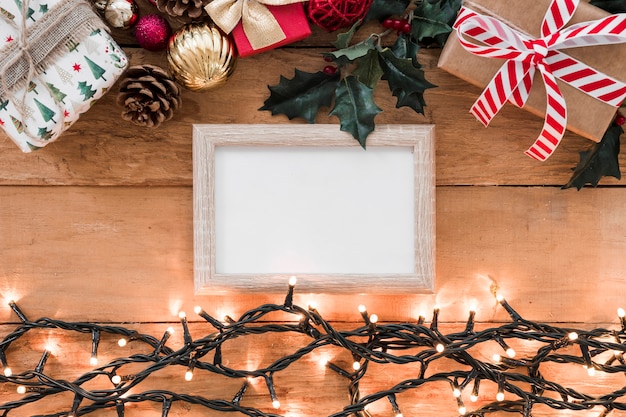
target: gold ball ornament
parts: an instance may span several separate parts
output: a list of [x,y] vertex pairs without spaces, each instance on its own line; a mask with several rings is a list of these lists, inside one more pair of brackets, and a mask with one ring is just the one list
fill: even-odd
[[170,39],[167,50],[167,60],[170,73],[177,82],[187,88],[195,91],[211,89],[223,85],[234,72],[236,60],[234,44],[227,35],[211,22],[193,23],[182,26]]

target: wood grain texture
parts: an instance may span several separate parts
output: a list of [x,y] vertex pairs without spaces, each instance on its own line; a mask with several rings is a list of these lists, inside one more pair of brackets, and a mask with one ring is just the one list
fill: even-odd
[[[304,124],[303,120],[289,120],[283,115],[272,116],[269,111],[258,111],[269,94],[267,86],[277,84],[281,75],[291,79],[295,67],[307,71],[319,71],[326,65],[320,55],[326,49],[282,49],[239,60],[235,74],[224,86],[205,92],[184,91],[182,107],[173,119],[154,130],[135,126],[120,119],[121,109],[115,104],[116,86],[86,113],[56,142],[32,154],[22,154],[4,133],[0,132],[0,150],[2,157],[0,168],[0,185],[192,185],[191,126],[195,123],[279,123]],[[469,114],[469,108],[479,93],[478,89],[436,68],[439,51],[424,49],[419,54],[427,79],[439,87],[427,90],[425,115],[418,114],[406,107],[395,109],[396,101],[383,80],[375,93],[376,103],[384,110],[375,118],[376,124],[433,124],[437,126],[436,150],[437,158],[437,185],[565,185],[578,159],[578,152],[591,145],[590,141],[568,133],[554,155],[543,164],[522,154],[541,129],[542,120],[512,106],[506,106],[494,120],[489,128],[485,128]],[[143,62],[165,65],[163,55],[136,49],[127,49],[132,64]],[[316,122],[337,124],[338,120],[321,111]],[[601,182],[605,185],[620,185],[617,180],[606,178]]]
[[[507,320],[500,310],[495,311],[490,287],[497,285],[513,306],[529,319],[541,321],[612,322],[616,320],[616,309],[624,303],[626,261],[622,255],[626,249],[626,228],[621,215],[626,205],[620,189],[605,188],[571,193],[547,187],[438,187],[437,192],[436,295],[374,296],[315,295],[296,291],[296,302],[305,305],[314,299],[320,311],[330,319],[344,321],[358,320],[357,305],[364,304],[383,320],[413,320],[421,311],[429,312],[436,303],[442,307],[441,321],[464,320],[472,301],[480,304],[479,321]],[[1,236],[0,291],[5,296],[14,292],[24,310],[31,316],[50,316],[78,320],[150,322],[171,320],[180,309],[191,311],[197,303],[220,318],[226,311],[235,316],[262,303],[281,303],[286,293],[266,294],[233,296],[193,294],[193,258],[192,189],[187,187],[0,187]],[[16,319],[7,307],[0,307],[0,322]]]

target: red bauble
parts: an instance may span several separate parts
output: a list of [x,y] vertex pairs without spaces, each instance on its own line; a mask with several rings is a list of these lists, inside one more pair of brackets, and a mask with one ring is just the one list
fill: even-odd
[[151,51],[157,51],[165,49],[172,34],[171,28],[167,20],[162,16],[155,14],[149,14],[140,17],[135,27],[135,37],[140,46],[145,49]]
[[364,17],[372,4],[372,0],[309,0],[307,10],[309,20],[318,26],[330,32],[338,29],[352,26],[355,22]]

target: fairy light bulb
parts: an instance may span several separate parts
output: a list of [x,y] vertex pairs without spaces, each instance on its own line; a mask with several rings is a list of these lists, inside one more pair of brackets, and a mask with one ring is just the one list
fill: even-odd
[[329,361],[328,358],[324,357],[323,357],[319,359],[318,364],[322,367],[326,367]]
[[570,332],[568,335],[568,337],[570,341],[574,341],[578,339],[578,334],[575,332]]
[[90,365],[92,366],[96,366],[98,363],[98,358],[95,356],[91,356],[90,359]]
[[472,393],[470,397],[471,402],[473,402],[473,403],[477,402],[479,397],[478,396],[477,394],[473,393]]
[[185,380],[187,381],[191,381],[193,378],[193,371],[191,370],[187,370],[185,374]]
[[458,410],[459,414],[464,415],[466,414],[467,410],[465,406],[462,406],[458,408]]
[[366,307],[362,304],[358,306],[358,311],[361,313],[365,313],[367,311]]
[[126,346],[128,342],[127,339],[123,338],[121,338],[118,340],[118,344],[121,348],[122,347]]
[[445,346],[442,344],[440,343],[436,345],[436,350],[438,353],[442,353],[445,349]]
[[26,387],[22,385],[18,386],[16,390],[18,394],[25,394],[26,392]]
[[314,300],[312,300],[307,303],[309,311],[310,310],[317,310],[318,306],[317,302]]
[[500,302],[504,301],[504,297],[501,294],[497,293],[495,299],[496,297],[497,302],[502,303]]
[[119,375],[115,375],[111,378],[111,382],[116,385],[120,384],[122,380],[121,376]]
[[494,355],[493,353],[492,359],[494,362],[499,363],[501,360],[501,355],[497,353],[495,353]]
[[371,314],[369,318],[371,323],[377,323],[378,321],[378,315],[376,314]]
[[297,277],[295,276],[291,276],[289,279],[289,286],[294,287],[297,283]]
[[361,366],[360,362],[356,361],[354,361],[352,365],[353,369],[356,371],[358,371],[361,367]]
[[625,311],[623,307],[622,309],[621,307],[617,309],[617,314],[620,319],[626,317],[626,309]]
[[506,349],[506,353],[509,358],[514,358],[516,355],[516,351],[510,347]]
[[402,413],[399,413],[395,414],[395,417],[403,417],[403,414]]
[[276,399],[272,401],[272,405],[274,409],[279,409],[281,405],[279,400]]
[[3,371],[3,373],[5,377],[9,377],[12,376],[12,369],[9,367],[5,367]]
[[198,315],[203,311],[201,310],[203,310],[201,306],[198,305],[194,307],[194,313]]
[[180,311],[178,314],[179,319],[183,319],[186,318],[186,313],[184,311]]
[[455,398],[459,398],[461,396],[461,392],[459,388],[457,387],[456,386],[453,390],[453,395]]
[[502,401],[504,400],[505,396],[503,391],[499,391],[496,396],[496,400],[501,402]]
[[594,367],[592,366],[588,367],[587,368],[587,372],[589,376],[595,376],[596,372]]

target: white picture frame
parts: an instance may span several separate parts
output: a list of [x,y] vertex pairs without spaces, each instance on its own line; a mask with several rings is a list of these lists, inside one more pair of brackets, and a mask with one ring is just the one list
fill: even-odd
[[[202,124],[193,126],[194,286],[198,295],[226,293],[283,293],[291,276],[298,277],[298,293],[378,294],[433,293],[435,274],[435,166],[434,125],[380,125],[367,137],[367,150],[363,150],[350,134],[339,130],[339,126],[327,124]],[[338,236],[334,230],[345,227],[330,226],[333,236],[329,239],[324,226],[332,216],[323,204],[312,210],[325,212],[318,223],[297,234],[308,259],[317,261],[286,264],[266,262],[268,257],[284,252],[286,238],[277,230],[292,229],[299,224],[302,209],[323,198],[317,197],[296,209],[275,212],[278,207],[293,206],[274,189],[301,190],[297,201],[331,188],[338,183],[333,199],[346,194],[346,190],[361,189],[362,196],[349,196],[348,205],[356,198],[359,205],[350,213],[361,212],[363,207],[376,206],[378,211],[352,228],[346,227],[346,236]],[[366,235],[371,241],[356,252],[365,251],[387,238],[380,251],[396,246],[391,255],[376,256],[377,252],[349,261],[343,254],[321,261],[330,244],[336,237],[354,240],[339,244],[341,248],[359,246]],[[397,175],[374,187],[375,179],[365,183],[361,178],[372,170],[376,176]],[[322,155],[325,171],[294,174],[319,165],[314,161]],[[319,174],[340,166],[330,181]],[[298,169],[281,168],[283,163],[297,165]],[[272,207],[261,215],[259,207]],[[370,258],[379,258],[380,262],[369,264]],[[257,191],[267,183],[272,183],[262,192]],[[276,175],[281,169],[289,175]],[[362,172],[354,178],[352,171]],[[315,185],[318,177],[324,183]],[[312,218],[308,212],[306,224]],[[275,252],[265,252],[275,246]],[[359,234],[364,227],[368,233]],[[252,248],[246,251],[249,240]],[[239,238],[230,238],[241,233]]]

